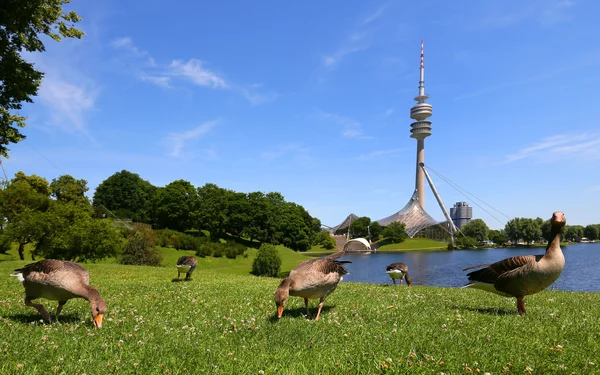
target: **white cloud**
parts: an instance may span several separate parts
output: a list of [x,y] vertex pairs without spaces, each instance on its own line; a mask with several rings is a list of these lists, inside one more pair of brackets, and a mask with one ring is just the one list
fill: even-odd
[[167,88],[172,88],[171,83],[171,78],[166,76],[155,76],[143,74],[141,74],[139,78],[143,81],[150,82],[160,87]]
[[215,89],[228,90],[242,96],[252,105],[258,105],[273,102],[278,98],[278,94],[272,91],[261,91],[263,84],[241,85],[229,82],[221,75],[207,68],[207,63],[199,59],[180,60],[176,59],[165,65],[158,64],[148,52],[138,48],[129,37],[114,39],[110,44],[114,48],[124,51],[134,60],[139,62],[133,64],[134,68],[134,74],[139,80],[153,84],[162,88],[170,89],[175,88],[177,82],[186,81],[198,86]]
[[369,44],[366,39],[366,34],[354,32],[346,39],[338,49],[333,52],[322,57],[321,67],[327,70],[334,70],[347,56],[365,50],[369,48]]
[[367,154],[363,154],[359,155],[358,159],[363,160],[369,160],[374,159],[380,157],[387,157],[402,153],[406,151],[406,149],[394,149],[390,150],[378,150]]
[[[535,3],[533,2],[521,2],[517,7],[507,7],[501,4],[500,7],[492,6],[487,9],[481,17],[472,17],[475,21],[470,27],[477,29],[485,29],[506,28],[522,22],[536,22],[543,26],[551,26],[560,23],[570,21],[574,18],[570,10],[574,7],[575,3],[570,0],[546,0]],[[481,4],[487,5],[492,3],[481,2]]]
[[[183,132],[174,132],[169,134],[166,138],[165,142],[169,150],[169,156],[178,157],[182,156],[183,149],[190,143],[201,138],[213,129],[219,122],[217,119],[212,121],[206,122],[191,130]],[[216,151],[212,150],[204,150],[210,158],[216,158]]]
[[186,62],[175,60],[170,63],[170,74],[188,79],[195,84],[208,87],[226,89],[231,86],[225,81],[225,79],[205,68],[203,61],[196,59],[191,59]]
[[393,108],[389,108],[381,115],[384,117],[388,117],[392,115],[393,113],[394,115],[395,109]]
[[322,120],[331,121],[342,127],[342,135],[346,138],[357,138],[359,137],[364,138],[361,123],[351,118],[339,115],[339,114],[323,112],[324,111],[317,110],[317,116]]
[[281,159],[290,160],[296,164],[305,166],[311,164],[313,160],[310,154],[310,150],[301,146],[297,144],[290,144],[286,145],[282,145],[278,146],[275,150],[267,151],[262,152],[260,155],[262,159],[268,162],[272,162]]
[[[45,77],[39,90],[39,96],[43,105],[51,111],[52,124],[59,127],[68,132],[80,132],[89,136],[86,126],[85,117],[86,113],[94,107],[98,92],[94,84],[90,82],[81,84],[72,83],[62,78],[55,71],[46,71]],[[82,79],[77,82],[86,82],[86,80]]]
[[580,160],[596,160],[600,159],[600,135],[596,134],[581,134],[579,135],[559,135],[548,137],[541,141],[525,148],[515,153],[507,155],[505,159],[499,164],[505,164],[525,159],[532,159],[539,162],[552,162],[558,160],[563,160],[573,158],[577,158]]
[[384,4],[381,6],[375,11],[369,15],[363,20],[363,24],[369,24],[381,17],[384,13],[387,8],[387,4]]

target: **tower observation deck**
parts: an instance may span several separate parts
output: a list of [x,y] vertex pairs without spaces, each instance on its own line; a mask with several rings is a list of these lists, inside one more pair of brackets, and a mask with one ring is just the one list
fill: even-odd
[[421,44],[420,71],[420,79],[418,88],[419,90],[418,95],[413,99],[418,102],[410,109],[410,117],[416,121],[411,124],[411,138],[417,139],[417,145],[415,187],[416,195],[419,202],[423,209],[425,208],[424,174],[419,165],[424,164],[424,139],[431,135],[431,121],[426,120],[432,115],[432,105],[424,102],[430,97],[425,94],[424,79],[424,42],[422,39]]
[[[386,226],[393,222],[400,222],[405,224],[406,233],[412,238],[422,229],[445,223],[446,222],[438,222],[425,211],[425,201],[424,197],[425,193],[424,148],[424,139],[431,135],[431,123],[428,119],[432,114],[432,105],[425,102],[429,97],[425,94],[424,79],[424,41],[421,41],[420,76],[418,90],[418,94],[414,99],[417,103],[410,110],[410,118],[415,120],[411,125],[411,133],[410,137],[417,139],[417,145],[415,185],[415,189],[408,203],[399,211],[387,217],[376,221],[382,226]],[[444,206],[438,193],[431,187],[440,206]]]

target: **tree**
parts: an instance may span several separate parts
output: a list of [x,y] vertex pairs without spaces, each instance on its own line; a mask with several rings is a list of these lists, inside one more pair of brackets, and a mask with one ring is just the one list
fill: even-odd
[[591,225],[587,225],[584,229],[584,234],[587,239],[591,241],[594,241],[600,238],[600,225],[596,225],[590,224]]
[[313,244],[322,246],[324,248],[329,250],[334,248],[336,247],[336,243],[334,239],[331,235],[328,230],[323,230],[321,231],[315,235]]
[[508,221],[505,226],[504,232],[510,241],[514,244],[516,244],[522,237],[521,223],[521,219],[519,218],[515,218]]
[[580,225],[573,225],[571,226],[567,226],[565,227],[564,238],[569,241],[576,242],[580,241],[583,236],[584,238],[584,227]]
[[465,234],[463,235],[474,238],[478,243],[483,242],[488,239],[489,229],[485,222],[481,219],[475,219],[470,221],[459,229]]
[[17,143],[26,137],[18,129],[25,127],[25,118],[18,114],[23,102],[33,102],[32,97],[36,96],[43,77],[43,73],[35,69],[33,64],[24,60],[22,56],[23,52],[45,52],[45,47],[40,37],[44,34],[56,41],[61,41],[62,38],[76,38],[81,39],[84,33],[73,26],[82,19],[73,11],[63,13],[63,6],[71,0],[37,0],[33,1],[13,0],[1,0],[0,5],[0,83],[0,149],[0,156],[7,157],[10,149],[6,146],[12,143]]
[[258,251],[257,257],[254,260],[252,266],[252,274],[259,276],[264,276],[277,277],[280,270],[281,264],[282,262],[278,254],[278,251],[275,246],[268,244],[262,244]]
[[27,176],[24,172],[20,171],[15,174],[15,176],[12,180],[13,183],[20,182],[25,182],[34,190],[40,194],[44,196],[50,196],[50,190],[48,182],[45,178],[38,176],[34,174]]
[[353,238],[364,238],[368,237],[369,227],[371,223],[371,219],[368,217],[360,217],[350,223],[350,232]]
[[112,220],[93,219],[91,206],[87,206],[74,202],[53,201],[48,210],[43,214],[41,228],[43,232],[35,246],[34,252],[35,256],[42,256],[46,258],[71,260],[76,261],[94,261],[116,255],[122,247],[122,236],[113,226]]
[[508,239],[504,232],[505,231],[497,230],[490,230],[488,234],[488,238],[497,245],[502,245],[508,241]]
[[50,192],[52,197],[61,202],[71,202],[89,205],[90,203],[85,194],[89,189],[87,186],[87,181],[83,179],[76,179],[69,175],[62,175],[55,179],[54,178],[50,184]]
[[99,211],[108,210],[119,218],[129,218],[137,222],[150,223],[150,203],[157,188],[149,182],[143,179],[137,174],[123,170],[112,175],[102,182],[95,190],[93,200],[93,204]]
[[536,242],[542,238],[542,232],[540,224],[539,226],[539,221],[535,221],[534,219],[528,218],[521,218],[521,238],[529,245]]
[[0,217],[4,218],[7,222],[5,236],[18,244],[18,251],[20,259],[24,261],[24,249],[26,245],[37,240],[41,234],[41,227],[44,223],[40,221],[40,215],[47,210],[50,204],[50,199],[48,195],[48,184],[46,180],[35,175],[27,176],[22,172],[18,172],[15,177],[4,189],[0,190]]
[[377,222],[372,222],[370,226],[370,232],[371,240],[374,241],[378,241],[383,229],[379,223]]
[[381,235],[390,240],[394,243],[400,243],[407,239],[408,236],[405,230],[405,223],[393,222],[384,228]]
[[200,228],[209,230],[212,239],[215,240],[224,236],[228,224],[229,208],[228,191],[212,183],[208,183],[197,189],[197,193],[199,201],[199,209],[197,212],[197,224]]
[[18,244],[18,253],[21,260],[24,260],[24,251],[27,244],[33,243],[39,240],[43,234],[44,218],[42,212],[33,210],[29,208],[25,208],[23,211],[14,216],[12,221],[8,223],[5,233],[10,240]]
[[284,202],[280,210],[279,215],[278,224],[276,232],[278,236],[275,240],[279,243],[296,251],[305,251],[310,250],[312,234],[309,227],[308,227],[303,219],[302,213],[304,209],[294,203],[288,202]]
[[138,226],[128,231],[127,236],[127,240],[123,248],[119,261],[121,264],[136,265],[161,266],[162,257],[161,254],[155,246],[154,235],[151,229]]
[[183,180],[177,180],[157,190],[152,200],[152,219],[154,224],[159,228],[168,228],[182,232],[193,227],[194,217],[197,213],[199,201],[196,189],[190,182]]

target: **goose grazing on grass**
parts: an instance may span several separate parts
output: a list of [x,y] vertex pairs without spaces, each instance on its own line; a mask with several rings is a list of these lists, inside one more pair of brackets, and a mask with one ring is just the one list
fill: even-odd
[[406,280],[407,286],[411,285],[412,281],[408,273],[408,268],[406,264],[401,262],[397,262],[391,264],[386,267],[386,273],[390,276],[393,281],[394,285],[396,285],[396,279],[400,279],[399,284],[402,285],[404,279]]
[[74,298],[82,298],[89,301],[94,324],[96,328],[101,328],[104,315],[107,309],[107,305],[96,288],[89,285],[89,275],[88,271],[75,262],[48,259],[29,264],[22,268],[16,270],[11,276],[16,276],[25,288],[25,304],[38,310],[46,322],[51,322],[50,314],[45,309],[43,305],[34,303],[31,301],[40,298],[59,301],[56,313],[56,319],[60,314],[61,310],[68,300]]
[[180,274],[185,273],[186,275],[185,280],[190,280],[191,276],[195,269],[197,265],[197,261],[195,257],[191,256],[182,256],[178,259],[177,264],[178,275],[177,277],[178,281],[180,278]]
[[517,298],[517,310],[519,314],[525,314],[524,297],[544,290],[558,279],[565,265],[565,260],[560,247],[560,233],[566,222],[563,212],[554,212],[550,221],[552,238],[548,244],[544,255],[532,255],[511,257],[489,265],[485,264],[466,268],[463,270],[485,267],[467,274],[470,282],[463,287],[479,289],[505,296]]
[[308,307],[308,300],[319,298],[320,300],[317,313],[315,320],[319,320],[320,315],[325,298],[336,289],[338,284],[348,272],[342,265],[351,261],[338,261],[337,259],[344,255],[342,251],[323,258],[310,260],[300,264],[290,272],[289,277],[284,278],[280,284],[274,295],[277,308],[277,315],[280,319],[281,317],[289,296],[296,296],[303,297],[305,301],[307,316],[310,315]]

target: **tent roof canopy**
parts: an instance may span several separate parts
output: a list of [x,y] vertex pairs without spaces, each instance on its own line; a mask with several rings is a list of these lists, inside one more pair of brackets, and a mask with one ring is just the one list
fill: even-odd
[[364,238],[356,238],[348,241],[344,246],[344,251],[366,251],[364,250],[370,251],[371,247],[368,241]]

